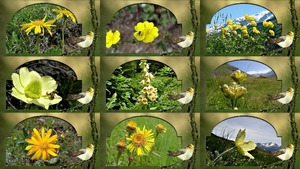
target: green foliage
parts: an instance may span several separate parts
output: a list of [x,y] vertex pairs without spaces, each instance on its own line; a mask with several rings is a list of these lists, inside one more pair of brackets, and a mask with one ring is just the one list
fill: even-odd
[[158,98],[154,101],[148,100],[148,105],[137,104],[137,99],[141,93],[144,86],[140,84],[141,80],[143,79],[141,71],[138,67],[139,61],[132,61],[134,62],[129,62],[117,68],[112,75],[110,80],[106,82],[107,90],[107,99],[106,110],[146,110],[169,111],[177,111],[181,110],[181,106],[179,102],[173,101],[168,99],[168,94],[173,93],[181,93],[181,84],[176,78],[174,71],[168,67],[153,61],[147,61],[151,64],[150,67],[150,72],[156,77],[151,81],[151,85],[157,88]]
[[[76,132],[74,128],[68,123],[58,118],[43,116],[32,117],[21,122],[15,126],[11,133],[11,136],[6,139],[6,164],[13,166],[47,166],[51,165],[62,166],[76,166],[80,165],[81,161],[71,154],[73,154],[81,148],[81,137],[78,137]],[[52,128],[52,134],[58,134],[58,140],[57,144],[61,146],[58,150],[58,156],[56,157],[51,156],[51,160],[55,161],[55,157],[59,159],[53,164],[48,161],[44,161],[40,159],[35,161],[30,160],[31,156],[27,156],[25,148],[28,144],[25,140],[26,138],[30,138],[34,127],[39,131],[43,126],[46,131]]]
[[[259,77],[254,77],[248,76],[247,80],[241,85],[247,88],[248,93],[244,97],[239,99],[238,104],[239,111],[280,111],[280,107],[274,103],[268,100],[268,94],[280,93],[281,89],[281,83],[274,78],[266,77],[267,78]],[[224,84],[232,84],[232,79],[228,76],[219,76],[215,77],[212,77],[211,80],[207,81],[206,85],[207,91],[206,101],[207,111],[232,111],[230,100],[225,97],[222,92],[219,86],[221,86]]]
[[[171,125],[165,121],[157,118],[141,117],[136,117],[123,121],[116,125],[111,134],[109,138],[106,139],[106,166],[128,166],[129,162],[128,159],[131,155],[135,156],[135,161],[130,164],[130,166],[161,166],[170,165],[175,163],[181,159],[167,156],[169,150],[176,150],[181,149],[181,142],[179,137],[177,137],[177,133]],[[126,126],[129,120],[135,121],[140,128],[146,127],[147,130],[151,129],[154,134],[155,139],[155,143],[150,152],[149,155],[141,156],[137,156],[134,154],[132,154],[126,149],[123,151],[118,161],[117,159],[118,151],[116,146],[120,139],[126,140],[126,135],[130,134],[126,130]],[[155,125],[162,124],[166,129],[165,133],[156,134]],[[126,141],[126,145],[128,145],[128,141]]]

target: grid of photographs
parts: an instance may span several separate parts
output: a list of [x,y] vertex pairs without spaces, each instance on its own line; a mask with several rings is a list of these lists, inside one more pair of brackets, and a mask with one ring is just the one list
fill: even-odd
[[5,0],[0,2],[1,34],[0,67],[1,77],[0,104],[0,150],[0,168],[82,168],[86,169],[111,168],[177,168],[184,169],[227,168],[280,168],[295,169],[300,167],[299,152],[299,134],[300,111],[298,78],[300,59],[298,19],[300,16],[298,0],[264,1],[254,0],[248,1],[168,0],[162,1],[122,0],[108,1],[110,0],[14,1]]

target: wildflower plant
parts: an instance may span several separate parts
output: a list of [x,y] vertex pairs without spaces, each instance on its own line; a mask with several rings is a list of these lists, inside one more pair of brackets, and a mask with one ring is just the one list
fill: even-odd
[[76,18],[72,12],[60,6],[52,4],[35,4],[26,7],[18,11],[13,17],[10,23],[6,27],[6,49],[7,53],[20,54],[32,54],[41,53],[54,54],[61,55],[64,44],[65,38],[81,35],[81,26],[76,23]]
[[156,88],[151,85],[151,80],[155,79],[154,78],[153,74],[149,72],[150,65],[147,62],[147,60],[141,60],[140,64],[139,65],[142,70],[142,78],[143,78],[140,82],[141,85],[144,86],[140,92],[141,93],[138,97],[138,101],[137,104],[142,105],[148,105],[148,101],[153,102],[158,98],[157,88]]
[[264,21],[258,24],[254,17],[246,14],[244,16],[245,21],[241,24],[242,23],[236,23],[232,19],[228,19],[228,17],[223,16],[218,18],[223,18],[224,22],[219,24],[214,24],[214,26],[210,26],[215,29],[210,29],[207,34],[207,54],[222,54],[226,53],[231,54],[262,54],[268,50],[265,44],[268,38],[274,36],[276,34],[280,34],[281,30],[281,25],[277,24],[276,20],[268,21]]
[[222,86],[220,86],[220,88],[224,95],[228,100],[229,98],[231,102],[231,106],[233,110],[238,110],[237,103],[238,99],[243,97],[247,92],[247,89],[244,87],[240,85],[235,82],[234,82],[230,85],[225,84]]
[[[177,139],[176,133],[169,128],[171,126],[166,123],[159,120],[159,122],[156,118],[142,117],[138,117],[138,118],[122,122],[116,126],[106,144],[107,146],[107,163],[111,166],[157,166],[162,164],[166,165],[172,163],[172,158],[163,155],[171,148],[168,146],[171,146],[178,142],[181,139]],[[165,145],[166,141],[169,142],[167,146]]]

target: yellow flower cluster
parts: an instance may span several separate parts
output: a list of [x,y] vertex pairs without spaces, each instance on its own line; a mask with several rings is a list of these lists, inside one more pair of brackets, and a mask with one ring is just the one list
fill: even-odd
[[266,27],[273,28],[274,26],[274,24],[270,21],[266,22],[268,21],[263,21],[263,26]]
[[239,84],[247,79],[247,74],[243,72],[240,70],[236,70],[230,75],[233,80],[238,83],[239,83]]
[[150,67],[146,60],[142,60],[139,65],[142,70],[143,74],[143,80],[139,83],[142,85],[144,85],[143,90],[142,88],[141,93],[138,98],[138,102],[144,104],[144,105],[148,104],[148,99],[151,101],[155,101],[158,97],[157,88],[153,87],[151,84],[151,80],[155,78],[154,77],[152,74],[153,73],[149,73],[149,69]]
[[247,93],[247,89],[244,87],[240,85],[235,82],[232,83],[232,84],[228,86],[229,85],[225,84],[221,87],[220,87],[223,93],[226,98],[235,99],[239,98],[243,96]]
[[249,21],[254,21],[254,16],[249,16],[247,13],[246,15],[245,13],[244,18]]

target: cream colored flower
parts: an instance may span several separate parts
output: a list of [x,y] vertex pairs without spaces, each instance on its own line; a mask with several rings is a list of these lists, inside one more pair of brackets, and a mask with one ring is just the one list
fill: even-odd
[[27,67],[23,67],[19,70],[19,74],[15,73],[13,73],[11,77],[13,82],[14,88],[13,86],[11,95],[16,98],[28,104],[34,104],[42,107],[46,109],[48,109],[50,105],[53,105],[58,103],[63,99],[55,93],[54,96],[48,95],[51,93],[55,91],[57,87],[57,83],[56,82],[53,78],[49,76],[45,76],[41,77],[36,71],[29,71]]

